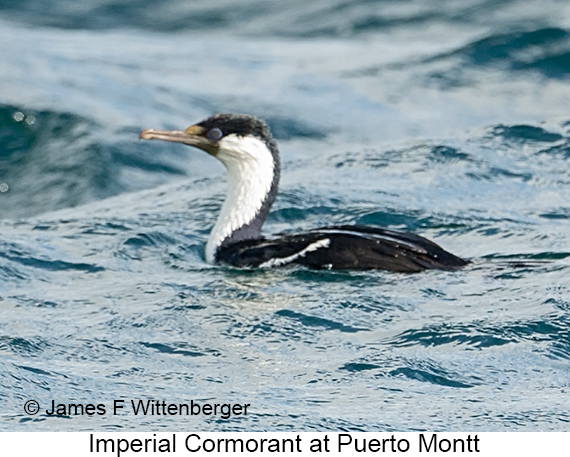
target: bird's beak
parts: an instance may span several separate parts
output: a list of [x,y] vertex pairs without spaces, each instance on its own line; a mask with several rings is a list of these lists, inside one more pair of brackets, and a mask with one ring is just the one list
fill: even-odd
[[183,131],[175,130],[159,130],[149,129],[141,131],[138,138],[146,140],[160,140],[181,143],[201,149],[212,155],[216,155],[217,147],[216,143],[203,136],[205,130],[202,126],[194,125]]

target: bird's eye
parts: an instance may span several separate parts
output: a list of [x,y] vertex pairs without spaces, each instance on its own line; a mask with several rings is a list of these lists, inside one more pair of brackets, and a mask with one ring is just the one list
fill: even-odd
[[223,134],[223,132],[218,128],[211,128],[207,133],[207,138],[211,140],[216,141],[222,138]]

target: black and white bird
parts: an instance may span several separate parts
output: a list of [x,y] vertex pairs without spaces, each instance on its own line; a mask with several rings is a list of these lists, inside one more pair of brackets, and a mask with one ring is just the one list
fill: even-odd
[[345,225],[320,228],[297,234],[266,238],[261,235],[261,229],[276,197],[280,175],[280,162],[277,144],[266,124],[254,116],[238,114],[217,114],[181,131],[145,130],[140,133],[140,139],[169,141],[196,147],[219,159],[226,167],[228,175],[227,194],[216,223],[210,234],[205,251],[206,261],[210,263],[224,263],[239,267],[276,267],[299,264],[314,268],[337,269],[381,269],[399,272],[416,272],[426,269],[456,270],[469,262],[446,251],[436,244],[418,235],[371,226]]

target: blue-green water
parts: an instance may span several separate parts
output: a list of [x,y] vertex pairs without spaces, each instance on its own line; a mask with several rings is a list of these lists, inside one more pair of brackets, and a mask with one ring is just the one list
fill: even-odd
[[[0,376],[0,429],[28,431],[63,430],[312,430],[443,431],[568,430],[570,375],[570,9],[566,1],[445,2],[393,1],[181,2],[46,2],[0,2]],[[138,142],[142,128],[183,128],[219,111],[249,112],[267,120],[279,141],[283,164],[281,191],[264,231],[270,233],[341,223],[376,224],[423,234],[474,263],[463,271],[406,275],[383,272],[337,272],[296,269],[245,271],[205,264],[202,250],[226,189],[223,168],[209,156],[179,145]],[[111,415],[114,399],[153,399],[171,402],[250,403],[246,417]],[[52,402],[106,404],[106,415],[50,417],[45,412]],[[24,414],[24,402],[35,398],[43,409],[34,416]],[[512,261],[527,261],[516,269]]]

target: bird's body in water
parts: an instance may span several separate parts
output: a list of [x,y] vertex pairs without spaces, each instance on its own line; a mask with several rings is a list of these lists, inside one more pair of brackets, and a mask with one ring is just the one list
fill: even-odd
[[228,174],[228,191],[217,221],[209,237],[206,247],[206,259],[210,264],[219,262],[241,267],[274,267],[298,264],[316,268],[351,269],[380,269],[402,272],[416,272],[426,269],[456,270],[469,262],[446,251],[436,244],[418,235],[371,226],[348,225],[319,228],[299,234],[268,238],[261,236],[261,230],[277,194],[280,172],[280,163],[277,145],[265,123],[253,116],[236,114],[217,114],[182,131],[143,130],[139,138],[162,140],[186,144],[203,150],[220,160],[226,167]]

